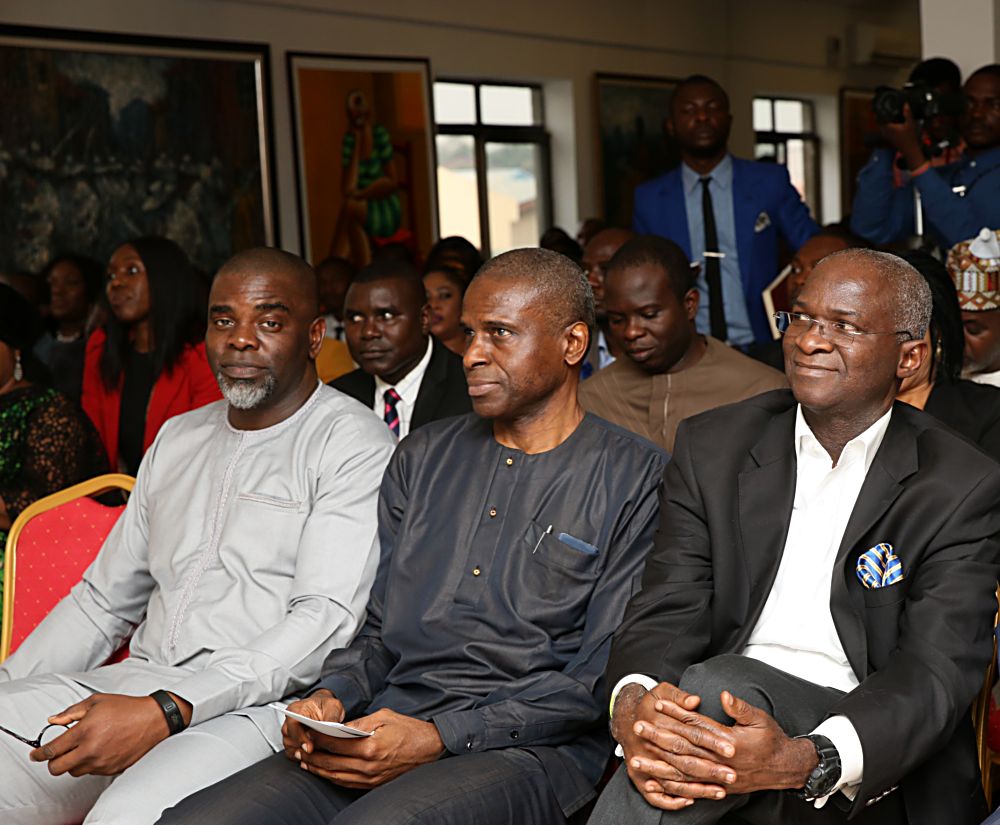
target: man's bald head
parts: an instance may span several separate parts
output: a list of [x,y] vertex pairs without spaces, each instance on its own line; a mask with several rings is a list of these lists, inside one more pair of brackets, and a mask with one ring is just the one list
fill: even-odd
[[481,267],[474,280],[495,280],[503,283],[506,289],[528,292],[553,320],[554,331],[560,331],[578,322],[584,322],[592,336],[595,325],[594,300],[592,290],[584,273],[573,261],[558,253],[538,248],[525,248],[515,250],[496,256]]
[[245,278],[249,276],[271,276],[282,281],[281,291],[290,291],[289,297],[295,296],[300,299],[304,311],[311,317],[316,317],[319,313],[319,305],[317,279],[313,268],[300,257],[280,249],[268,247],[257,247],[238,253],[225,262],[218,272],[216,278],[231,276]]

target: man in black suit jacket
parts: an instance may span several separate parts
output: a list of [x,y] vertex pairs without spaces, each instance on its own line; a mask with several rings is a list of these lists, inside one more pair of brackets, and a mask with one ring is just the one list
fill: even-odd
[[434,420],[470,412],[471,406],[462,360],[429,335],[429,319],[424,287],[417,273],[405,262],[387,260],[374,263],[362,271],[350,286],[345,301],[344,321],[347,343],[353,358],[361,367],[332,381],[331,386],[351,396],[384,417],[388,426],[401,439],[411,431]]
[[1000,547],[1000,466],[928,415],[893,401],[898,385],[929,355],[922,339],[930,314],[930,293],[909,265],[884,253],[848,249],[820,262],[784,321],[784,355],[791,391],[776,391],[684,421],[661,490],[660,529],[638,593],[632,598],[609,657],[613,733],[626,759],[597,806],[591,823],[715,823],[734,810],[742,822],[861,823],[928,825],[977,823],[984,810],[969,709],[989,662]]

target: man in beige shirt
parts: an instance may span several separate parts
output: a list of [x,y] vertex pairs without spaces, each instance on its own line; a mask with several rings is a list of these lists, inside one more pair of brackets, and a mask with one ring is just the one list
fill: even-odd
[[580,386],[579,397],[583,408],[642,436],[672,452],[679,421],[696,414],[788,385],[781,373],[746,356],[714,338],[696,333],[695,320],[699,301],[694,272],[682,250],[675,243],[655,236],[640,236],[625,243],[608,263],[605,282],[605,298],[611,342],[625,355]]

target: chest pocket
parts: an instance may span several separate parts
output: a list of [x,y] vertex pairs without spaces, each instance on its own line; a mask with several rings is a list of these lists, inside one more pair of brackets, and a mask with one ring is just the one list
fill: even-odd
[[557,539],[558,531],[548,532],[536,522],[532,521],[523,535],[520,550],[523,554],[523,563],[519,566],[518,581],[512,595],[517,614],[556,637],[582,627],[587,606],[595,583],[603,563],[600,552],[593,553],[572,547]]

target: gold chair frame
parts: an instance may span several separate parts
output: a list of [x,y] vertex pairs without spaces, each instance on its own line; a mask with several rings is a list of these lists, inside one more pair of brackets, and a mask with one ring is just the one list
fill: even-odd
[[80,498],[97,496],[115,490],[120,490],[127,494],[131,492],[136,480],[129,475],[114,473],[99,476],[77,484],[40,499],[27,507],[13,523],[8,535],[4,563],[4,582],[2,616],[3,628],[0,640],[0,663],[9,656],[13,632],[13,617],[15,593],[17,546],[20,535],[26,524],[33,518],[43,513]]
[[[991,750],[988,744],[988,726],[991,692],[997,677],[997,643],[996,630],[1000,616],[999,610],[994,619],[993,654],[979,695],[973,707],[973,718],[976,735],[976,742],[983,787],[989,809],[992,810],[992,772],[995,765],[1000,764],[1000,754]],[[998,604],[1000,604],[1000,586],[998,586],[997,593]]]

